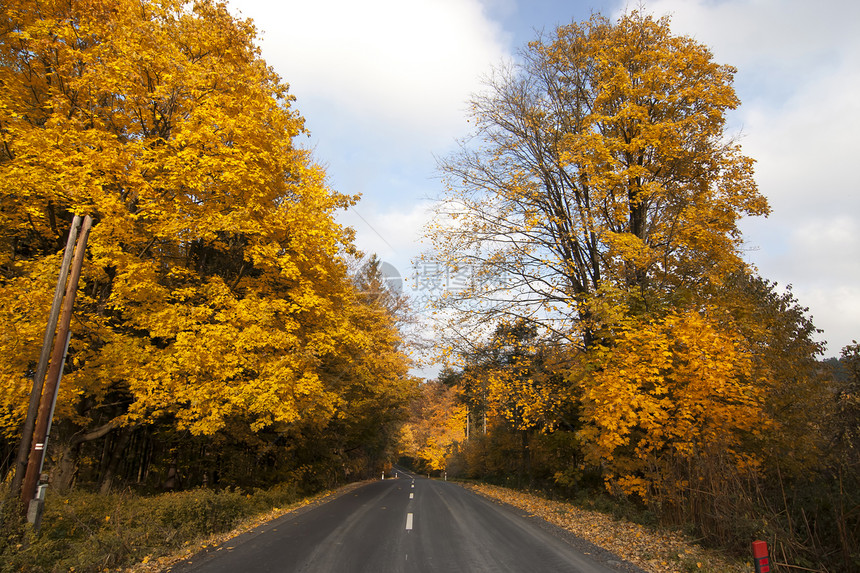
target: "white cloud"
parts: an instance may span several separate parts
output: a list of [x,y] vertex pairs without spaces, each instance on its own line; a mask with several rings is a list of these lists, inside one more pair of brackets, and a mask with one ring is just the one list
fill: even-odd
[[857,135],[860,129],[860,37],[857,33],[860,4],[852,0],[811,3],[798,0],[658,0],[647,4],[645,9],[657,15],[670,14],[673,32],[692,36],[712,49],[717,62],[737,67],[736,86],[742,105],[729,119],[743,134],[741,141],[745,153],[756,160],[756,180],[774,210],[769,219],[743,222],[747,242],[760,248],[748,256],[766,278],[794,286],[794,293],[802,305],[809,306],[817,326],[822,329],[831,355],[860,335],[860,194],[854,169],[860,150]]
[[775,215],[780,216],[779,209],[786,209],[788,214],[803,217],[816,214],[849,211],[846,207],[853,204],[853,212],[860,215],[860,197],[853,192],[857,187],[853,173],[858,150],[857,134],[860,130],[860,102],[855,95],[860,92],[860,69],[841,69],[813,83],[796,83],[793,94],[783,106],[775,106],[761,100],[740,109],[746,135],[742,142],[746,151],[757,160],[756,170],[761,187],[775,203]]
[[478,78],[493,64],[499,63],[507,55],[506,36],[498,26],[487,19],[478,0],[319,0],[304,2],[277,3],[266,0],[231,0],[232,8],[253,19],[263,33],[263,56],[283,76],[299,99],[300,109],[304,97],[314,101],[316,114],[324,107],[345,121],[360,122],[375,133],[385,132],[403,137],[428,137],[432,142],[449,141],[462,127],[466,98],[479,87]]
[[833,219],[813,219],[801,225],[792,237],[796,249],[801,253],[805,252],[810,255],[831,249],[835,246],[839,247],[839,255],[845,259],[852,266],[857,266],[857,261],[860,261],[860,242],[858,238],[860,234],[860,224],[856,219],[849,216],[844,215]]
[[842,285],[835,287],[831,286],[819,288],[793,288],[794,294],[803,306],[808,306],[815,325],[824,330],[821,339],[828,342],[826,356],[838,356],[843,347],[851,344],[853,340],[860,340],[860,286]]
[[860,16],[860,5],[853,0],[823,0],[814,3],[803,0],[658,0],[646,3],[646,9],[657,15],[670,14],[673,30],[693,37],[712,48],[717,61],[771,75],[818,67],[827,59],[837,60],[845,55],[841,48],[847,40],[857,46],[857,23]]
[[386,210],[373,209],[360,204],[339,217],[340,222],[353,228],[356,232],[356,244],[367,254],[376,254],[380,259],[393,265],[399,270],[402,277],[406,278],[412,273],[413,260],[422,249],[423,229],[432,217],[430,202],[421,202],[404,209],[393,208]]

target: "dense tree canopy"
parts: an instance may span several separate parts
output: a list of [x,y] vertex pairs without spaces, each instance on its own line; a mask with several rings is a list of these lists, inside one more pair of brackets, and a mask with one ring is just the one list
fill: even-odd
[[402,455],[412,459],[415,469],[428,472],[439,472],[447,469],[447,458],[456,444],[466,437],[466,407],[458,401],[457,390],[439,381],[427,381],[421,385],[412,403],[411,416],[401,429],[400,438],[400,451]]
[[72,435],[102,426],[133,428],[158,422],[198,435],[211,435],[240,420],[252,430],[306,428],[320,432],[330,421],[387,415],[405,391],[407,365],[389,311],[362,295],[350,278],[346,259],[353,254],[351,231],[334,222],[334,213],[357,200],[327,188],[323,171],[295,141],[305,130],[286,86],[260,57],[252,23],[234,19],[222,3],[124,0],[74,2],[15,0],[5,3],[0,23],[0,301],[3,312],[0,418],[5,436],[15,436],[26,405],[31,364],[36,357],[65,236],[74,212],[94,216],[67,368],[56,413]]
[[452,267],[472,267],[474,283],[461,293],[450,293],[445,303],[472,318],[523,316],[575,343],[589,345],[594,330],[617,319],[621,308],[639,311],[682,300],[742,267],[738,221],[742,216],[767,214],[768,207],[752,179],[752,162],[725,135],[726,113],[739,103],[732,87],[733,68],[714,63],[708,49],[690,38],[671,35],[668,18],[658,20],[634,11],[613,23],[603,17],[558,28],[552,37],[531,42],[516,65],[498,70],[487,82],[486,91],[471,102],[476,131],[460,152],[440,164],[450,186],[432,234],[437,257]]

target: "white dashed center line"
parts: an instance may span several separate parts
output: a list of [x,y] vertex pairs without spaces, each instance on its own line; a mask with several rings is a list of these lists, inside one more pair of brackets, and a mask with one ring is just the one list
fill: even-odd
[[409,498],[412,499],[414,499],[414,493],[410,493],[410,494]]
[[413,513],[407,513],[406,525],[405,529],[408,530],[412,530],[413,526]]

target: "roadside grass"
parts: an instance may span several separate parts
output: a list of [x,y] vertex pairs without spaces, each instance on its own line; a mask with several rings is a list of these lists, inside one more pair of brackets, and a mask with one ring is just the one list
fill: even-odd
[[247,529],[311,501],[303,498],[295,484],[285,483],[274,487],[247,492],[237,489],[200,489],[149,496],[128,492],[107,495],[77,491],[63,495],[51,492],[48,496],[40,531],[36,534],[28,524],[23,526],[9,516],[17,507],[6,498],[0,510],[4,516],[0,533],[0,573],[22,572],[48,573],[72,571],[84,573],[122,570],[135,564],[165,563],[177,554],[190,553],[245,524]]
[[681,532],[660,527],[652,513],[635,508],[630,503],[614,501],[603,496],[581,496],[571,501],[551,500],[541,494],[470,481],[459,481],[463,486],[483,496],[509,504],[562,528],[610,552],[650,573],[747,573],[753,569],[752,564],[740,561],[720,552],[699,546],[693,538]]

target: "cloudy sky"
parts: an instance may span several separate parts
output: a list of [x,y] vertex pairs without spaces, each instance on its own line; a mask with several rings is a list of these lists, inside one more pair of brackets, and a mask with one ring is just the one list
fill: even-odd
[[[639,2],[537,0],[229,0],[233,13],[253,19],[260,31],[263,56],[289,84],[312,135],[306,143],[327,168],[332,186],[343,193],[360,193],[363,199],[341,219],[356,229],[359,248],[379,255],[406,276],[413,273],[413,262],[423,247],[420,234],[432,199],[442,192],[435,159],[454,150],[456,139],[468,134],[464,102],[480,88],[480,78],[494,66],[515,57],[517,50],[538,34],[597,12],[613,17]],[[774,210],[769,218],[742,222],[748,248],[746,256],[764,277],[792,287],[801,304],[809,307],[831,357],[860,336],[860,180],[852,171],[860,161],[860,2],[854,0],[649,0],[643,8],[657,16],[671,14],[673,33],[692,36],[712,49],[717,62],[737,67],[736,88],[743,105],[730,116],[731,132],[739,134],[746,154],[757,160],[757,182]]]

